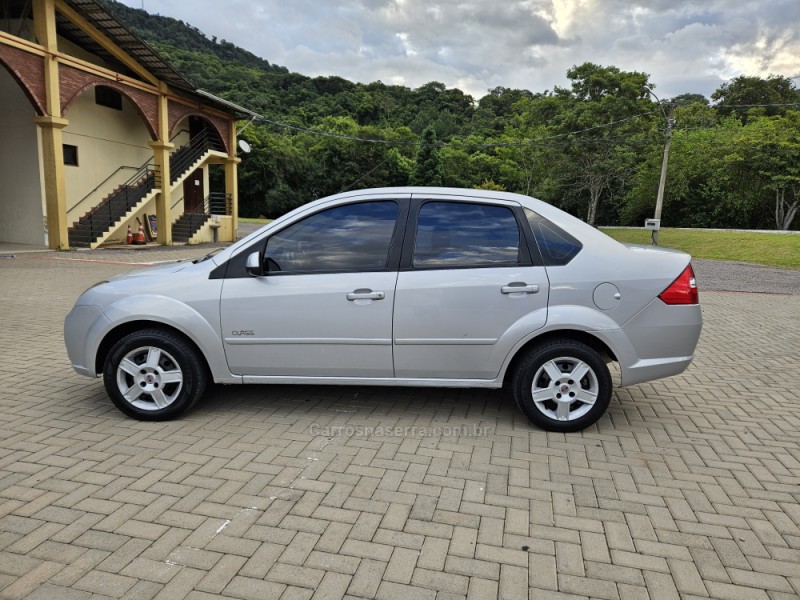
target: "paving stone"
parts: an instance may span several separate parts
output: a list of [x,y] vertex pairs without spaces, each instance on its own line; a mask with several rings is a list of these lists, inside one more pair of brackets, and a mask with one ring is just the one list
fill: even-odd
[[387,566],[386,562],[368,559],[363,559],[352,579],[348,588],[348,593],[356,596],[371,597],[375,596],[381,583]]
[[382,581],[375,597],[379,600],[406,600],[411,599],[418,600],[433,600],[438,597],[436,590],[430,589],[426,589],[416,586],[398,584],[393,582]]
[[420,568],[415,568],[412,580],[412,584],[420,587],[432,589],[442,592],[448,592],[456,594],[466,594],[468,590],[468,577],[454,574],[424,569]]
[[[84,598],[92,597],[169,598],[403,598],[580,598],[784,599],[800,595],[800,511],[796,487],[800,479],[800,423],[792,381],[800,379],[800,296],[706,292],[702,295],[705,324],[695,360],[684,375],[616,390],[608,415],[590,430],[575,434],[548,434],[529,426],[502,391],[268,386],[215,387],[192,414],[169,423],[145,423],[123,417],[107,400],[101,381],[82,378],[70,370],[59,331],[75,297],[92,283],[132,268],[130,255],[102,250],[79,254],[129,258],[101,263],[65,261],[55,252],[0,263],[0,581],[0,598]],[[310,423],[395,427],[487,427],[485,436],[392,436],[309,436]],[[774,363],[775,348],[782,348],[781,381],[764,379]],[[202,249],[156,250],[152,257],[192,257]]]

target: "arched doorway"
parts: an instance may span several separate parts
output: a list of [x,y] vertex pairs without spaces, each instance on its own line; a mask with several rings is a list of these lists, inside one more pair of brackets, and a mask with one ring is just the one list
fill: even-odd
[[[213,123],[204,117],[197,115],[189,115],[179,122],[172,136],[177,149],[171,157],[171,174],[175,178],[182,169],[186,168],[182,155],[184,149],[190,147],[196,147],[199,153],[206,149],[224,152],[224,145],[219,132]],[[212,158],[202,166],[193,170],[182,183],[182,200],[177,204],[178,214],[183,213],[209,212],[209,195],[211,191],[211,181],[209,177],[209,166],[214,163]],[[218,191],[224,192],[224,188]]]
[[37,113],[25,92],[4,65],[0,62],[0,115],[0,242],[43,246],[47,244],[43,192],[43,178],[40,161],[38,129],[33,120]]

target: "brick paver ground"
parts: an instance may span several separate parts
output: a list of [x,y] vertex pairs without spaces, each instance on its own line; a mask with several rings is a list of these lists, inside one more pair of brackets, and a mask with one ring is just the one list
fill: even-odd
[[[0,260],[0,597],[17,599],[146,598],[365,598],[442,599],[653,598],[788,599],[800,596],[800,295],[702,293],[706,324],[694,365],[682,376],[616,391],[609,412],[597,426],[579,434],[547,434],[528,425],[501,391],[267,386],[216,387],[188,417],[169,423],[141,423],[122,416],[107,399],[101,382],[76,375],[69,366],[62,342],[62,319],[80,292],[97,280],[131,268],[102,253],[42,254]],[[122,259],[142,262],[176,258],[175,251],[153,251]]]

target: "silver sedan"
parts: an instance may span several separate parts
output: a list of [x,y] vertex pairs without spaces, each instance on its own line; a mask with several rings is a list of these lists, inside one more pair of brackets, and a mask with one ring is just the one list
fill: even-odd
[[388,188],[351,192],[311,202],[287,214],[231,246],[192,263],[176,263],[119,276],[93,287],[80,296],[65,322],[65,343],[75,371],[93,378],[102,375],[109,397],[122,412],[139,419],[162,420],[176,417],[196,405],[208,383],[284,383],[507,388],[521,411],[537,426],[551,431],[572,432],[593,425],[608,408],[613,385],[607,363],[618,362],[622,387],[684,372],[692,360],[703,322],[689,255],[657,248],[625,246],[559,209],[530,197],[489,191],[434,188]]

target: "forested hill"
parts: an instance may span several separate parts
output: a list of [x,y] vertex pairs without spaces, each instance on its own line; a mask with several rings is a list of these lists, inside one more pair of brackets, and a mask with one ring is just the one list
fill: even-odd
[[[351,116],[361,125],[409,126],[419,134],[430,123],[437,120],[440,133],[454,134],[473,116],[473,98],[456,89],[447,90],[444,85],[434,82],[415,90],[402,86],[388,86],[381,83],[357,84],[337,76],[312,78],[273,64],[225,40],[210,39],[196,27],[182,21],[129,7],[113,0],[101,0],[120,20],[151,45],[183,75],[198,87],[224,97],[245,107],[273,118],[288,119],[295,125],[311,126],[327,116]],[[511,99],[523,92],[509,95],[505,102],[510,109]]]
[[155,46],[163,46],[215,56],[224,61],[231,61],[243,66],[260,70],[264,72],[289,73],[286,68],[277,66],[223,39],[219,41],[214,37],[210,39],[197,28],[180,20],[159,15],[152,15],[143,10],[132,8],[113,0],[101,0],[104,5],[119,19],[144,40]]
[[[642,225],[644,218],[653,216],[664,145],[668,106],[659,106],[648,90],[658,88],[647,73],[586,62],[566,71],[564,87],[541,91],[497,87],[478,99],[434,81],[413,89],[379,82],[355,83],[337,76],[311,77],[289,71],[226,41],[208,37],[190,24],[128,7],[112,0],[100,0],[123,22],[158,51],[178,71],[196,86],[264,115],[270,120],[249,125],[242,135],[253,147],[239,166],[240,215],[275,217],[310,200],[348,189],[397,185],[435,185],[495,188],[536,196],[595,224]],[[720,86],[708,99],[689,90],[672,100],[675,117],[662,219],[663,226],[780,229],[800,228],[800,97],[792,79],[780,76],[759,77],[739,76]]]

